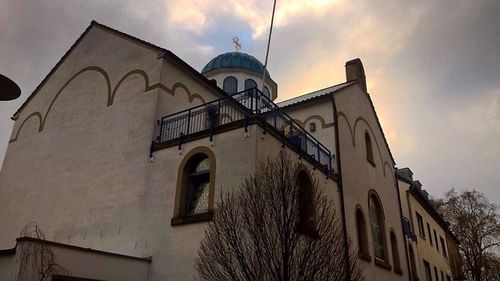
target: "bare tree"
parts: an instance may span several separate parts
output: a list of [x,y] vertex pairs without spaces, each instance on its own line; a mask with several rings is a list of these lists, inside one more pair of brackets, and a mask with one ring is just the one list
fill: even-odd
[[500,257],[495,253],[488,253],[485,255],[484,262],[484,280],[493,281],[500,281]]
[[496,257],[495,252],[500,244],[500,223],[498,214],[497,205],[490,203],[485,195],[475,190],[470,191],[466,190],[459,194],[453,189],[446,193],[445,199],[438,202],[438,206],[441,211],[450,224],[452,231],[456,236],[460,243],[460,251],[463,261],[463,268],[468,280],[475,281],[480,281],[491,280],[486,271],[487,268],[493,268],[498,260],[491,257]]
[[361,280],[362,272],[356,256],[350,249],[349,240],[345,239],[341,223],[336,215],[334,201],[322,192],[316,181],[311,181],[307,190],[304,190],[304,183],[297,177],[298,165],[292,164],[292,160],[282,152],[278,157],[261,163],[255,174],[246,179],[239,190],[221,196],[221,200],[217,205],[215,217],[205,230],[205,237],[199,249],[195,267],[201,280],[245,280],[249,281],[260,280],[286,281],[291,280]]
[[35,222],[31,222],[22,229],[20,237],[26,237],[36,239],[32,241],[28,241],[18,244],[16,252],[17,254],[18,272],[15,281],[44,281],[51,280],[52,274],[67,274],[67,271],[62,267],[56,264],[54,260],[54,255],[50,247],[43,243],[45,237],[43,233]]

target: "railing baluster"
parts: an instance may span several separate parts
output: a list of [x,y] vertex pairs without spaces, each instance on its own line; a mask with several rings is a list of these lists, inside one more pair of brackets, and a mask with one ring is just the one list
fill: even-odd
[[259,116],[263,122],[263,133],[265,134],[268,130],[267,126],[271,126],[279,131],[283,147],[286,141],[285,138],[292,143],[296,144],[300,159],[304,152],[312,157],[314,164],[323,167],[327,166],[329,171],[333,171],[332,164],[332,160],[334,157],[329,150],[325,147],[313,136],[299,125],[286,113],[271,100],[256,88],[251,88],[232,95],[179,112],[162,117],[159,121],[160,128],[159,133],[158,142],[165,142],[179,137],[179,149],[187,135],[199,132],[208,129],[210,134],[210,140],[213,141],[213,135],[217,126],[226,124],[235,121],[243,121],[245,132],[248,132],[249,120],[254,114]]
[[189,110],[188,113],[188,115],[186,135],[189,135],[190,131],[191,117],[191,110]]
[[320,146],[318,141],[317,146],[317,160],[321,165],[320,160],[321,162],[320,150]]

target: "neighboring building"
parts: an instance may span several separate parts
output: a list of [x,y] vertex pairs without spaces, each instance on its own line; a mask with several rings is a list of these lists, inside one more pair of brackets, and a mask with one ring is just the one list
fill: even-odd
[[[278,96],[278,86],[267,73],[264,94],[255,89],[263,70],[262,64],[252,56],[237,52],[220,55],[207,64],[201,74],[169,51],[97,23],[93,22],[13,116],[14,126],[0,176],[0,250],[0,271],[0,280],[12,280],[18,269],[15,258],[20,246],[35,242],[19,236],[19,231],[29,222],[36,221],[45,232],[47,241],[41,241],[53,250],[57,263],[66,268],[73,277],[100,280],[191,280],[195,274],[193,264],[206,222],[213,218],[215,201],[222,193],[238,187],[244,178],[254,172],[259,162],[284,150],[311,172],[297,174],[316,181],[334,201],[336,209],[362,260],[366,281],[409,280],[409,274],[394,161],[367,90],[363,66],[359,59],[346,62],[346,82],[276,104],[272,101]],[[446,237],[437,224],[425,217],[436,231],[436,237]],[[440,265],[440,269],[449,274],[449,266]],[[60,275],[53,280],[69,280]]]
[[403,208],[403,217],[406,240],[408,251],[408,258],[410,266],[411,280],[433,281],[441,281],[462,280],[463,276],[461,272],[460,256],[458,252],[458,242],[449,229],[449,225],[443,218],[437,209],[434,203],[429,197],[427,192],[423,190],[420,182],[413,179],[413,173],[409,168],[397,169],[398,184],[400,192],[401,204]]

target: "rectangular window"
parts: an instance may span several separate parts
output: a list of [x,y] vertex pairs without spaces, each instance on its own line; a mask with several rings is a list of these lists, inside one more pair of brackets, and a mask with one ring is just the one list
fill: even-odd
[[436,243],[435,242],[437,250],[439,253],[439,246],[437,238],[436,230],[434,228],[433,233],[434,231],[434,239]]
[[440,239],[442,251],[443,256],[447,258],[447,253],[445,245],[445,241],[444,241],[443,237],[440,236]]
[[427,223],[427,227],[429,239],[430,245],[433,246],[433,243],[431,231],[429,223]]
[[418,225],[419,233],[420,236],[425,239],[425,237],[424,226],[422,217],[417,211],[416,213],[417,221]]
[[439,281],[439,277],[437,268],[434,266],[434,270],[436,281]]
[[444,281],[445,281],[444,276],[444,274],[442,270],[441,273],[441,280]]
[[429,261],[428,263],[425,259],[424,261],[423,260],[424,264],[424,265],[426,277],[426,281],[432,281],[432,275],[430,266]]
[[447,281],[452,281],[451,277],[448,275],[447,276]]

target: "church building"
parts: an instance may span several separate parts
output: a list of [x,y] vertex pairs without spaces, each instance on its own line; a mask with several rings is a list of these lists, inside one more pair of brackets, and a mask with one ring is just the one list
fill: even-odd
[[[334,82],[332,86],[279,102],[279,86],[268,71],[262,88],[263,64],[253,56],[242,52],[230,52],[216,56],[199,72],[168,50],[93,21],[13,116],[14,126],[0,175],[0,280],[14,280],[19,272],[19,249],[39,242],[51,249],[56,263],[65,268],[68,274],[53,275],[52,280],[159,281],[168,280],[194,280],[197,274],[193,267],[205,226],[214,216],[216,202],[222,193],[238,188],[244,179],[256,170],[260,162],[283,151],[311,171],[306,176],[333,198],[344,228],[361,260],[366,281],[411,280],[402,217],[395,163],[368,92],[364,68],[359,58],[345,64],[346,80]],[[43,241],[21,236],[21,229],[31,222],[36,222],[45,234]]]

